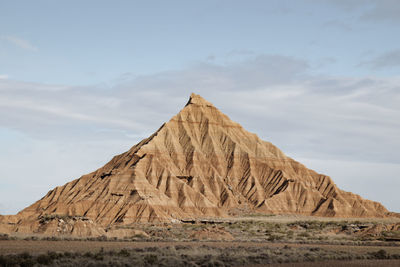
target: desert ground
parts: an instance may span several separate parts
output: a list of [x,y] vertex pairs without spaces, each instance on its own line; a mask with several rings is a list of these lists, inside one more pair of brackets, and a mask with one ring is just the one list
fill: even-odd
[[[78,238],[69,236],[17,235],[2,235],[0,242],[0,266],[38,266],[42,265],[59,266],[224,266],[388,266],[400,266],[400,219],[393,218],[359,219],[322,218],[293,215],[263,215],[249,214],[240,218],[220,219],[206,218],[183,223],[135,224],[121,227],[121,235],[114,237]],[[137,230],[135,236],[123,236],[128,228]]]

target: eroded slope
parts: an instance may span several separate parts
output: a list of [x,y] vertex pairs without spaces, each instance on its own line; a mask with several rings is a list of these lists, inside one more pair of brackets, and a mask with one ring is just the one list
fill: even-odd
[[379,203],[364,199],[357,195],[339,190],[330,177],[316,173],[287,156],[271,143],[263,141],[254,134],[248,132],[198,95],[192,94],[188,103],[180,112],[148,138],[142,141],[126,152],[115,157],[103,167],[74,181],[50,191],[47,195],[9,220],[13,220],[13,231],[18,231],[25,222],[29,225],[28,231],[37,231],[40,227],[34,224],[40,216],[55,214],[66,216],[90,219],[96,226],[124,225],[136,222],[170,221],[200,217],[223,217],[243,211],[270,213],[293,213],[307,215],[353,217],[383,217],[389,212]]

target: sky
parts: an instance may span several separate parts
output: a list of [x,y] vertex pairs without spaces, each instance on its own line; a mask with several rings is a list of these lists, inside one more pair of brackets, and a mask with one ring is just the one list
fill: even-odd
[[99,168],[115,155],[123,152],[158,129],[185,105],[191,92],[197,92],[246,129],[279,147],[286,154],[318,172],[329,175],[340,188],[382,203],[390,210],[400,212],[400,74],[400,0],[308,0],[286,1],[282,0],[144,1],[74,1],[38,1],[2,0],[0,4],[0,214],[14,214],[39,199],[51,189]]

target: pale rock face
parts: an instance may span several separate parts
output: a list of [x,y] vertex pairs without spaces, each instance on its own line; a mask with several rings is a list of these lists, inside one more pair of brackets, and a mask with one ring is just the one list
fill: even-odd
[[[168,222],[205,217],[226,217],[242,211],[279,214],[277,213],[340,217],[384,217],[390,213],[379,203],[364,199],[357,195],[338,189],[329,176],[319,174],[290,158],[272,144],[262,140],[252,133],[248,132],[200,96],[192,93],[189,101],[183,109],[169,121],[160,127],[153,135],[134,146],[128,151],[115,157],[103,167],[78,179],[50,191],[40,200],[15,215],[0,220],[14,221],[12,231],[40,231],[37,221],[39,216],[54,214],[73,217],[78,216],[92,220],[96,234],[103,233],[96,228],[120,225],[126,225],[136,222]],[[87,222],[74,222],[83,229]],[[79,230],[78,236],[84,235],[88,231]]]

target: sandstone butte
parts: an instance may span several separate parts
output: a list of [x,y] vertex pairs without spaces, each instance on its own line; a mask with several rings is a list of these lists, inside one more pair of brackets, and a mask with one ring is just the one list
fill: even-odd
[[0,232],[41,233],[52,235],[71,234],[77,236],[96,236],[106,234],[119,236],[118,231],[126,231],[120,227],[136,223],[177,222],[202,218],[234,216],[244,212],[271,214],[294,214],[336,217],[385,217],[393,215],[380,203],[364,199],[358,195],[340,190],[328,175],[319,174],[287,156],[272,143],[261,140],[257,135],[247,131],[200,96],[193,93],[186,106],[169,121],[161,126],[154,134],[138,143],[128,151],[116,156],[104,166],[97,170],[50,191],[41,199],[15,215],[0,216]]

